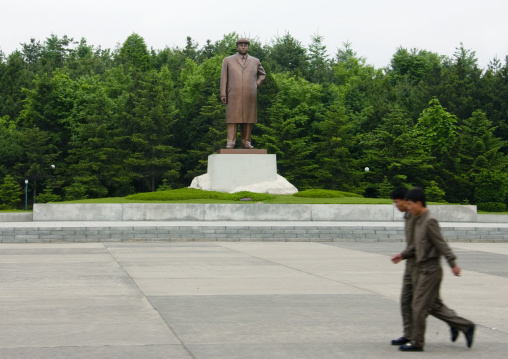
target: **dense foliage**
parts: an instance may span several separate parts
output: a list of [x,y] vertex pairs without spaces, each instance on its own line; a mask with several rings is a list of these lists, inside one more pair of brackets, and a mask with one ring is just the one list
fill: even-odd
[[[277,155],[279,173],[300,189],[326,189],[352,192],[371,197],[385,197],[394,186],[420,186],[428,189],[434,200],[462,203],[505,202],[507,190],[508,88],[508,61],[493,60],[486,70],[479,68],[473,51],[460,46],[451,58],[423,50],[398,48],[387,68],[377,69],[358,56],[347,42],[332,57],[323,45],[321,36],[313,36],[310,46],[305,47],[288,33],[269,44],[252,41],[250,54],[259,58],[267,72],[266,81],[259,90],[258,107],[259,124],[253,128],[253,144]],[[232,33],[215,42],[208,41],[201,48],[189,37],[185,48],[148,49],[142,37],[133,33],[115,50],[106,49],[54,35],[41,42],[32,40],[11,54],[0,53],[0,180],[9,188],[13,178],[21,190],[24,179],[29,179],[30,198],[38,200],[95,198],[126,195],[187,186],[195,176],[205,173],[207,157],[225,145],[225,109],[219,99],[219,77],[223,58],[236,52],[235,44],[238,34]],[[9,204],[20,205],[22,198],[15,202],[9,189]]]

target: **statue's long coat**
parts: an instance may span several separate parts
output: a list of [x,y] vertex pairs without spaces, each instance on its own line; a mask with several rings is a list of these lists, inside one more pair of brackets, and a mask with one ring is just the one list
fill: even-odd
[[226,97],[227,101],[226,110],[226,123],[257,123],[257,88],[264,81],[266,74],[258,59],[254,57],[247,55],[245,66],[242,63],[241,54],[237,54],[227,57],[223,61],[221,74],[220,91],[221,97]]

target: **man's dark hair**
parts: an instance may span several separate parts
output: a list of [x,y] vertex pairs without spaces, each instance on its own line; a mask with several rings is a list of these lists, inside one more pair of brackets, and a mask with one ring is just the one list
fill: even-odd
[[403,187],[401,187],[394,189],[390,194],[390,198],[393,200],[399,199],[404,200],[406,197],[407,189]]
[[415,187],[407,192],[405,199],[416,203],[417,202],[421,202],[424,208],[425,206],[426,208],[426,197],[425,192],[422,188]]

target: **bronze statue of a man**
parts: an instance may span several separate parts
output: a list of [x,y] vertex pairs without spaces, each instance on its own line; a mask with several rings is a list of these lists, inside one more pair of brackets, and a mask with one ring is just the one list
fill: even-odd
[[252,149],[251,140],[252,123],[257,123],[257,89],[264,81],[266,74],[258,58],[247,55],[250,42],[247,38],[241,38],[236,41],[238,53],[225,58],[222,65],[220,87],[221,100],[226,106],[227,140],[227,148],[234,148],[236,141],[238,124],[241,124],[241,139],[243,148]]

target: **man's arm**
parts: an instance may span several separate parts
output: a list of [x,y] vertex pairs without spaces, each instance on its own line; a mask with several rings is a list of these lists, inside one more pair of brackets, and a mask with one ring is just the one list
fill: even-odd
[[402,259],[407,259],[415,257],[415,251],[416,253],[415,246],[413,245],[409,245],[403,250],[405,251],[401,252]]
[[412,229],[408,231],[408,227],[413,226],[415,219],[409,212],[404,213],[405,225],[405,229],[406,239],[407,245],[403,252],[402,252],[391,257],[392,262],[396,264],[406,259],[411,258],[415,256],[415,249],[414,242],[413,238],[414,234]]
[[[439,252],[439,253],[445,257],[451,268],[456,267],[456,257],[449,246],[445,241],[443,237],[437,221],[436,219],[432,218],[428,220],[427,234],[432,243]],[[460,272],[460,266],[459,268],[459,274]]]
[[393,263],[397,264],[398,263],[403,260],[405,260],[409,258],[415,257],[415,246],[413,245],[409,246],[407,246],[404,250],[404,251],[399,254],[394,255],[391,259]]

